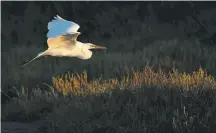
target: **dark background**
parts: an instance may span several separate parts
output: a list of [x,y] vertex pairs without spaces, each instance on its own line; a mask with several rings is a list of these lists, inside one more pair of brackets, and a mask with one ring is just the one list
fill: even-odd
[[[215,61],[216,21],[216,2],[125,2],[70,2],[17,2],[1,2],[2,10],[1,36],[2,52],[2,85],[5,92],[9,90],[20,89],[22,86],[31,88],[41,84],[42,82],[51,83],[53,76],[69,72],[81,72],[85,69],[89,73],[89,78],[98,77],[102,75],[106,78],[114,77],[124,75],[126,66],[142,68],[146,65],[148,61],[152,62],[158,66],[171,70],[174,63],[176,68],[184,72],[190,72],[197,69],[201,66],[207,69],[211,74],[216,75],[215,70]],[[50,57],[38,60],[24,68],[18,66],[34,57],[40,52],[44,51],[47,47],[46,41],[47,27],[48,22],[52,20],[57,14],[63,18],[77,23],[81,26],[79,30],[82,34],[77,39],[82,42],[89,42],[105,46],[109,49],[106,52],[96,51],[91,59],[86,61],[73,58],[66,58]],[[196,40],[192,42],[186,40]]]
[[[2,96],[1,113],[2,131],[14,132],[37,127],[41,133],[50,133],[89,132],[93,133],[104,132],[151,133],[184,132],[195,133],[204,132],[211,133],[215,131],[216,115],[216,85],[215,81],[216,75],[216,48],[215,43],[216,39],[216,2],[100,2],[22,2],[17,2],[1,2],[2,9],[1,42],[2,46],[1,91]],[[20,67],[21,64],[33,58],[39,53],[47,49],[46,39],[47,25],[57,14],[63,18],[79,24],[81,34],[77,40],[106,46],[109,50],[103,51],[96,50],[88,61],[70,57],[44,57],[35,61],[24,67]],[[72,74],[75,78],[70,78]],[[83,74],[84,70],[88,73]]]
[[[96,43],[102,43],[107,41],[105,40],[112,40],[122,38],[126,38],[129,36],[140,35],[144,36],[139,39],[139,43],[135,44],[130,48],[131,44],[106,44],[109,45],[109,49],[113,51],[135,51],[143,47],[142,41],[146,44],[150,43],[153,40],[160,39],[162,38],[154,38],[154,35],[151,36],[140,34],[141,26],[147,19],[153,22],[154,21],[149,19],[157,19],[157,23],[164,23],[176,26],[183,22],[185,26],[190,26],[196,25],[197,31],[192,31],[185,29],[184,35],[175,33],[170,35],[163,34],[163,38],[168,38],[177,37],[183,39],[193,37],[198,37],[201,41],[205,41],[209,44],[214,44],[215,40],[215,33],[210,33],[208,25],[201,20],[198,20],[197,15],[201,14],[202,11],[206,11],[210,14],[215,14],[215,2],[2,2],[2,42],[3,50],[19,45],[31,45],[33,40],[34,42],[42,43],[36,45],[46,45],[47,23],[57,14],[65,19],[73,21],[77,23],[81,26],[80,30],[82,34],[79,39],[85,41],[92,41]],[[211,15],[208,21],[215,20],[215,15]],[[193,23],[194,24],[188,25],[190,24],[187,20],[188,15]],[[149,18],[151,14],[155,14],[154,18]]]

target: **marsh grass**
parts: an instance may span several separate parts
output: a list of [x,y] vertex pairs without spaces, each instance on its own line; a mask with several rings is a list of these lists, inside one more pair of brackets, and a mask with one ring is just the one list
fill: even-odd
[[93,93],[102,93],[107,90],[109,89],[113,89],[117,87],[124,88],[128,88],[132,89],[141,87],[142,85],[153,86],[151,85],[159,86],[163,86],[181,88],[188,90],[201,87],[211,88],[215,88],[216,83],[213,76],[209,75],[207,75],[207,72],[202,68],[190,74],[185,73],[180,73],[176,70],[174,69],[171,71],[167,73],[163,72],[160,68],[156,73],[151,67],[147,66],[140,72],[133,70],[121,78],[120,80],[116,78],[101,81],[101,79],[95,80],[88,82],[88,76],[86,71],[85,71],[81,74],[72,74],[68,73],[64,75],[53,77],[53,88],[55,88],[57,92],[64,93],[62,94],[67,95],[69,93],[79,93],[79,91],[85,91]]
[[53,77],[51,85],[45,85],[49,89],[41,88],[31,89],[33,93],[27,93],[28,89],[23,87],[19,92],[19,97],[15,98],[7,104],[3,106],[2,115],[2,120],[13,121],[21,121],[25,122],[37,120],[41,120],[40,132],[47,133],[89,132],[93,133],[100,132],[159,132],[163,133],[168,132],[199,132],[201,130],[210,132],[216,128],[213,127],[215,120],[214,118],[216,109],[215,107],[216,99],[216,82],[213,76],[209,75],[202,67],[191,73],[183,73],[179,72],[175,69],[169,72],[164,72],[160,69],[154,70],[151,66],[147,66],[141,71],[130,70],[120,81],[116,78],[111,78],[107,80],[100,79],[88,80],[88,75],[86,71],[80,74],[76,73],[69,73]]

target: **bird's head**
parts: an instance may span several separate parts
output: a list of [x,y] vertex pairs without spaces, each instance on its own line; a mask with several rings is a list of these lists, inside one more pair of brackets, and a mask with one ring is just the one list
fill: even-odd
[[86,43],[87,46],[89,50],[94,49],[108,49],[106,47],[97,45],[90,43]]
[[103,46],[99,46],[91,43],[84,43],[78,42],[77,44],[79,48],[80,46],[82,54],[79,56],[79,58],[84,59],[89,59],[92,55],[93,52],[91,51],[94,49],[107,49],[107,48]]

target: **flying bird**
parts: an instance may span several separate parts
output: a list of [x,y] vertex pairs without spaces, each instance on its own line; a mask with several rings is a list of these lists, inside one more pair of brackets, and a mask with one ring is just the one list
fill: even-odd
[[91,49],[107,49],[107,48],[103,46],[99,46],[91,43],[83,43],[79,41],[77,41],[77,37],[82,33],[77,31],[80,27],[79,25],[74,22],[66,20],[57,15],[53,20],[48,23],[48,29],[47,38],[48,49],[43,52],[41,52],[34,58],[28,62],[20,66],[24,66],[28,64],[34,60],[40,57],[47,56],[57,56],[61,57],[65,56],[70,57],[76,57],[80,59],[86,60],[92,57],[92,53]]

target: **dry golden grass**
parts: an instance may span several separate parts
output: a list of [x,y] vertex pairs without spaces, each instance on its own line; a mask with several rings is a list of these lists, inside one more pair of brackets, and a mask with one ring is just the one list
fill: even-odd
[[[214,120],[216,100],[215,98],[216,92],[216,80],[202,68],[196,71],[189,73],[182,73],[174,69],[171,71],[166,72],[161,69],[156,70],[148,66],[141,71],[132,70],[125,74],[121,79],[117,78],[111,78],[107,80],[98,79],[92,80],[88,80],[88,75],[86,71],[80,74],[76,73],[69,73],[58,76],[52,78],[52,85],[53,91],[45,91],[44,88],[31,89],[34,91],[29,96],[24,89],[17,98],[13,99],[7,104],[4,105],[2,119],[3,121],[7,120],[15,121],[19,120],[24,122],[29,121],[41,120],[40,132],[45,133],[68,133],[68,131],[81,133],[82,132],[104,132],[111,132],[115,133],[120,132],[134,132],[141,133],[155,132],[159,133],[172,132],[183,132],[187,130],[190,132],[199,132],[199,130],[210,130],[214,128],[215,118]],[[146,127],[144,132],[143,124]],[[119,88],[125,89],[121,91]]]
[[150,86],[154,85],[159,86],[164,86],[182,88],[188,90],[189,90],[201,87],[210,88],[215,88],[216,84],[214,77],[210,75],[208,75],[206,71],[202,68],[199,69],[199,70],[189,74],[185,73],[180,73],[176,70],[174,69],[171,71],[167,73],[163,72],[160,68],[158,71],[154,71],[151,67],[145,67],[142,72],[135,71],[133,70],[130,75],[129,73],[120,80],[116,78],[105,80],[101,80],[99,79],[88,82],[88,76],[86,71],[85,71],[81,74],[75,73],[77,74],[72,74],[68,73],[64,75],[53,77],[52,82],[53,82],[53,86],[56,90],[57,91],[62,93],[65,95],[72,92],[73,93],[80,93],[85,91],[93,93],[100,93],[110,89],[113,89],[117,87],[124,88],[128,88],[132,89],[143,86],[144,85]]

